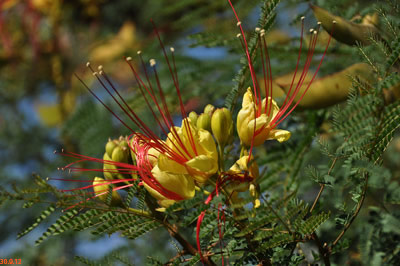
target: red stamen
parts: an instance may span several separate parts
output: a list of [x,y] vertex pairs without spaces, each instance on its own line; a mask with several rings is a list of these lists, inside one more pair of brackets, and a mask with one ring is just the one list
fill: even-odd
[[255,85],[257,84],[256,80],[257,80],[255,71],[254,70],[251,58],[249,53],[247,41],[242,27],[241,24],[240,20],[232,3],[231,0],[228,0],[228,1],[235,16],[237,21],[237,24],[239,27],[243,38],[246,56],[248,61],[249,68],[251,75],[253,86],[254,94],[256,99],[258,99],[259,95],[259,88]]

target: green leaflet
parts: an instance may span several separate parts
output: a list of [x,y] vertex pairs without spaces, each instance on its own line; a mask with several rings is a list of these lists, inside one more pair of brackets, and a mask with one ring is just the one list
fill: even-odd
[[33,230],[34,229],[49,216],[57,209],[52,205],[51,205],[41,213],[35,221],[34,223],[24,230],[17,235],[17,239],[21,238],[22,237]]

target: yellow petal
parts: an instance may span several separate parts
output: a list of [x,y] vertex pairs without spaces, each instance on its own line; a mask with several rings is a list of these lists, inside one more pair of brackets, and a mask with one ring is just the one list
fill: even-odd
[[248,87],[246,92],[243,97],[242,106],[242,108],[245,108],[249,106],[253,106],[254,104],[254,99],[252,91],[250,87]]
[[[186,199],[194,197],[195,191],[195,185],[193,179],[188,175],[180,174],[176,174],[160,170],[157,165],[152,169],[152,173],[155,179],[159,182],[161,186],[168,190],[178,194],[182,197]],[[149,192],[157,199],[161,200],[165,200],[166,198],[156,191],[150,188]]]
[[286,130],[274,129],[269,132],[269,139],[275,139],[279,141],[279,142],[283,142],[288,140],[290,138],[291,134],[290,132]]
[[197,181],[201,183],[204,183],[211,175],[215,173],[218,169],[217,161],[212,158],[205,155],[199,155],[185,163],[189,167],[187,168],[190,174],[194,176],[192,177]]
[[167,155],[163,154],[160,154],[158,158],[158,162],[157,165],[161,171],[164,171],[176,174],[187,174],[187,171],[184,165],[180,164],[175,161],[170,159]]
[[[218,155],[216,145],[212,136],[207,130],[199,129],[198,132],[198,142],[202,148],[205,152],[205,156],[206,155],[214,160],[214,164],[217,165],[218,161]],[[216,168],[214,173],[218,170]],[[201,152],[203,151],[198,151]]]

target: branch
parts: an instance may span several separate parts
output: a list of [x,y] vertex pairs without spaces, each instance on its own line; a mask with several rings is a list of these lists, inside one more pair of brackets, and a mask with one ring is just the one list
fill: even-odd
[[350,220],[345,226],[341,232],[332,244],[330,251],[331,253],[331,250],[339,241],[340,240],[351,225],[352,224],[359,213],[361,209],[365,198],[368,185],[368,177],[369,177],[368,173],[365,173],[365,181],[362,193],[361,198],[357,205],[357,207],[353,215]]
[[[196,249],[179,233],[179,230],[177,226],[169,223],[166,218],[168,218],[162,214],[154,209],[157,207],[152,198],[150,198],[146,193],[145,201],[150,210],[151,210],[152,214],[156,219],[162,223],[172,237],[179,243],[180,243],[184,250],[185,251],[190,254],[194,256],[198,253]],[[204,264],[209,265],[215,265],[215,264],[210,258],[206,257],[204,257]]]
[[[309,211],[308,216],[312,214],[312,212],[314,209],[323,191],[325,187],[325,184],[320,184],[320,189],[314,201],[312,206]],[[333,161],[332,162],[330,169],[328,171],[327,175],[330,175],[337,161],[338,157],[335,157]]]

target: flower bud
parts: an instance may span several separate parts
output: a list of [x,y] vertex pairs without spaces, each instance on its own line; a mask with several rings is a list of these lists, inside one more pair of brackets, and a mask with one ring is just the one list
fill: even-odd
[[233,125],[232,116],[230,112],[227,108],[218,108],[213,114],[211,120],[211,124],[212,132],[219,145],[223,148],[232,138],[233,132]]
[[112,155],[112,153],[114,149],[118,144],[116,140],[113,140],[109,139],[105,146],[106,153],[107,153],[110,158]]
[[211,117],[210,115],[206,113],[203,113],[199,115],[197,121],[197,128],[202,129],[204,129],[210,132],[211,130]]
[[[108,198],[108,194],[110,190],[110,186],[112,186],[107,181],[102,178],[98,177],[95,177],[93,181],[93,189],[96,196],[102,201],[106,203],[107,203]],[[121,197],[117,191],[112,191],[110,206],[123,206],[122,200]]]
[[213,105],[209,104],[205,106],[204,111],[205,114],[209,114],[211,117],[214,111],[215,111],[215,107]]
[[111,159],[116,162],[128,163],[128,159],[129,153],[128,149],[125,147],[124,147],[119,146],[115,147],[112,153]]
[[192,125],[196,126],[197,124],[197,122],[198,116],[196,112],[192,111],[193,112],[190,112],[188,116]]

